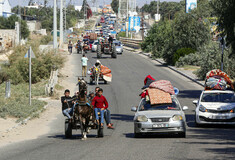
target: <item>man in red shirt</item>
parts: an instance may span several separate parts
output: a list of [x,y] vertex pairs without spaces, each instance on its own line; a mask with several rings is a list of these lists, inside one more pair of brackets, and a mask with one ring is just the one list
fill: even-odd
[[107,107],[108,109],[108,103],[106,99],[103,95],[103,89],[100,88],[98,91],[97,95],[93,98],[92,102],[92,106],[94,107],[95,114],[97,123],[99,124],[99,119],[98,112],[100,112],[101,120],[101,125],[103,128],[104,120],[104,111]]

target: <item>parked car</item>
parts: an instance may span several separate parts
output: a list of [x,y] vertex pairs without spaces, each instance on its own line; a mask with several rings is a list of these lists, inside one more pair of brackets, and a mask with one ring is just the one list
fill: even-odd
[[98,40],[95,40],[92,45],[92,52],[96,52],[97,50]]
[[209,124],[235,124],[235,95],[234,91],[226,90],[206,90],[202,92],[199,100],[195,100],[192,102],[196,105],[195,116],[195,121],[196,125]]
[[115,43],[116,49],[117,54],[122,54],[123,52],[123,44],[119,41],[113,41],[114,45]]
[[134,121],[134,133],[135,137],[141,137],[143,133],[144,134],[149,133],[175,133],[179,135],[181,137],[186,137],[186,120],[185,116],[184,111],[188,109],[187,105],[182,108],[180,104],[175,95],[171,95],[172,100],[172,104],[167,104],[151,105],[149,101],[148,101],[144,98],[140,100],[139,106],[135,107],[131,107],[133,108],[131,110],[135,112]]

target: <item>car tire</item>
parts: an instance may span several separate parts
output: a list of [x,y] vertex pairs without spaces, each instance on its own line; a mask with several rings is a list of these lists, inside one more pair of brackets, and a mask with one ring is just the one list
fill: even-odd
[[182,138],[186,138],[186,132],[182,132],[178,133],[179,137]]
[[134,138],[141,138],[142,136],[142,134],[140,133],[136,133],[135,131],[134,136]]
[[99,44],[97,47],[97,58],[101,58],[101,46]]

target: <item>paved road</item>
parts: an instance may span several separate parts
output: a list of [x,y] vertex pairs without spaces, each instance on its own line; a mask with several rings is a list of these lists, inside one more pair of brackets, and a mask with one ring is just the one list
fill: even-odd
[[[234,128],[230,127],[220,127],[198,128],[194,127],[194,107],[191,101],[198,97],[202,88],[196,84],[182,77],[159,64],[142,56],[125,51],[123,55],[119,55],[117,59],[111,59],[109,55],[105,55],[101,60],[102,63],[112,69],[113,77],[113,82],[107,85],[99,84],[104,90],[104,94],[107,98],[109,102],[112,115],[112,121],[116,130],[104,130],[105,134],[105,138],[96,138],[96,132],[92,131],[87,141],[81,141],[79,131],[74,131],[73,139],[64,139],[64,116],[58,116],[58,119],[51,123],[51,132],[35,140],[27,141],[11,145],[0,149],[0,159],[3,160],[64,160],[72,160],[77,159],[90,160],[94,159],[121,160],[133,159],[138,160],[146,159],[150,160],[173,159],[235,159],[235,147]],[[186,112],[187,118],[187,138],[179,138],[167,135],[153,136],[149,136],[138,139],[133,138],[133,114],[130,110],[131,106],[137,105],[140,99],[138,95],[143,84],[144,77],[149,74],[158,79],[166,79],[171,81],[174,85],[180,89],[179,99],[182,105],[187,105],[190,109]],[[81,55],[74,54],[71,63],[75,65],[80,65],[80,61]],[[90,67],[96,60],[96,53],[87,53],[90,60]],[[93,90],[96,86],[89,86],[89,90]],[[73,75],[80,75],[75,69]]]

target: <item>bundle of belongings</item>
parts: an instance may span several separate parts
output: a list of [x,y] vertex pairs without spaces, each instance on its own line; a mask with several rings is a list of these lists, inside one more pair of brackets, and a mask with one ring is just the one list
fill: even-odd
[[205,90],[224,90],[229,89],[234,90],[234,87],[232,82],[228,75],[224,72],[219,69],[217,69],[209,71],[206,75],[205,86]]
[[112,78],[111,69],[110,69],[107,67],[103,65],[101,65],[101,70],[100,71],[103,76],[103,79],[108,82],[111,82],[112,80]]
[[166,80],[158,80],[158,81],[154,79],[151,75],[149,75],[145,78],[144,83],[145,86],[142,89],[142,93],[140,94],[141,98],[146,98],[146,101],[150,101],[151,106],[152,105],[159,104],[168,104],[172,103],[172,100],[171,95],[175,95],[175,91],[173,86],[172,85],[170,81]]

